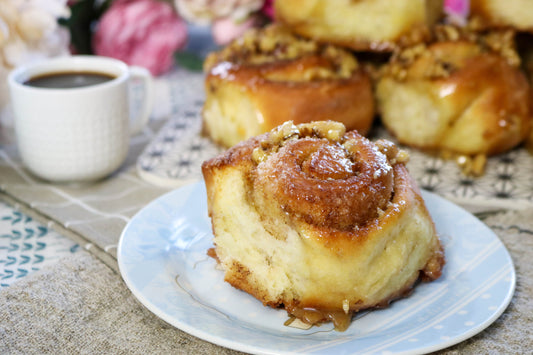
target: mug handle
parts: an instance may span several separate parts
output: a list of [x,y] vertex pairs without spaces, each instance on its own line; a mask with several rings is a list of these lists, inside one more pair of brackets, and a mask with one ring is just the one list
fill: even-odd
[[149,71],[145,68],[137,66],[131,66],[129,67],[131,79],[141,79],[144,89],[143,103],[140,110],[136,117],[130,119],[130,135],[135,135],[141,132],[148,122],[153,108],[154,98],[153,78]]

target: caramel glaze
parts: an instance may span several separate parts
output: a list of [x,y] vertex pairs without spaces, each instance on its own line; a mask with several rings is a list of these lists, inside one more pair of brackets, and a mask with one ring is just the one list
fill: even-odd
[[[290,130],[281,140],[273,139],[272,132],[248,140],[237,145],[224,154],[204,163],[202,167],[205,176],[210,177],[209,170],[221,167],[238,166],[249,173],[249,191],[259,191],[267,195],[258,197],[252,192],[249,198],[260,214],[273,206],[282,206],[293,223],[309,223],[314,231],[309,235],[338,255],[356,248],[378,230],[395,224],[407,210],[425,205],[420,192],[403,164],[396,161],[400,155],[396,147],[391,143],[386,141],[376,145],[355,132],[349,132],[338,139],[326,139],[322,133],[333,131],[325,129],[312,130],[310,134],[303,133],[303,137],[294,137],[296,130]],[[303,305],[299,300],[271,302],[264,304],[273,307],[284,307],[288,313],[312,325],[332,320],[337,330],[346,330],[353,314],[363,309],[387,307],[393,300],[407,296],[417,281],[430,281],[440,277],[442,268],[445,262],[442,248],[438,239],[432,256],[423,269],[405,284],[403,288],[376,304],[351,303],[341,308],[325,309],[320,300],[307,299]],[[232,275],[237,275],[238,279],[226,281],[259,299],[265,299],[264,295],[246,280],[251,271],[234,261]],[[258,149],[267,151],[267,161],[254,161],[254,151]],[[339,184],[340,188],[324,189],[331,183]],[[377,196],[369,199],[362,198],[358,194]],[[289,176],[282,177],[282,170],[290,171]],[[335,210],[343,209],[345,205],[349,206],[338,215]],[[426,208],[419,210],[430,218]],[[357,222],[348,221],[349,216],[353,216]],[[266,185],[275,187],[270,192]],[[275,166],[282,163],[284,169]],[[356,190],[357,194],[352,194],[350,190]],[[217,253],[210,252],[211,257]],[[363,184],[371,184],[372,188]]]
[[[492,155],[509,150],[523,141],[529,131],[531,123],[531,116],[529,99],[530,95],[530,90],[527,80],[521,71],[508,65],[504,59],[494,55],[486,54],[473,57],[466,60],[462,69],[454,73],[446,80],[441,78],[435,82],[442,87],[441,91],[445,90],[445,87],[454,87],[452,95],[454,100],[461,102],[462,112],[467,109],[470,104],[490,90],[494,92],[491,101],[487,102],[485,110],[498,114],[485,117],[491,120],[483,133],[483,138],[491,143],[486,152],[471,152]],[[450,129],[455,124],[454,120],[450,125]],[[456,121],[462,116],[457,115]]]
[[[425,282],[430,282],[440,277],[445,263],[444,252],[441,244],[439,242],[438,249],[434,254],[433,257],[429,260],[424,269],[420,271],[419,276],[405,286],[405,287],[379,303],[372,305],[351,305],[348,310],[338,309],[323,309],[319,307],[316,308],[308,306],[302,307],[296,304],[282,305],[289,314],[301,320],[305,323],[312,325],[318,325],[325,322],[331,321],[334,325],[337,331],[344,331],[349,327],[352,318],[354,314],[362,310],[369,309],[378,309],[387,308],[392,301],[407,297],[411,294],[416,283],[420,281]],[[290,323],[290,319],[286,324]]]
[[410,284],[387,299],[373,306],[363,306],[360,308],[354,307],[346,311],[339,309],[330,310],[310,307],[300,307],[292,305],[288,306],[285,306],[286,311],[291,315],[310,325],[319,325],[325,322],[331,321],[337,331],[345,331],[351,323],[353,315],[358,312],[365,309],[381,309],[386,308],[395,300],[407,297],[411,294],[415,283]]
[[322,35],[315,33],[312,22],[307,22],[294,21],[281,13],[277,13],[276,20],[290,28],[293,32],[305,38],[312,38],[318,42],[323,43],[332,43],[341,47],[348,48],[357,51],[391,52],[400,47],[408,46],[427,41],[431,38],[431,32],[429,26],[424,23],[414,23],[407,27],[401,32],[394,37],[380,40],[369,40],[365,38],[359,37],[355,34],[347,35]]
[[[491,1],[481,0],[472,0],[470,3],[470,19],[479,29],[502,28],[512,28],[518,31],[524,31],[533,32],[533,26],[525,24],[524,25],[520,25],[519,21],[513,20],[508,18],[504,18],[498,11],[491,6]],[[524,9],[520,4],[520,2],[515,2],[515,6],[519,6],[517,11],[530,11],[531,7]],[[504,6],[513,6],[508,4],[507,4]],[[531,22],[527,23],[531,25]]]
[[[316,148],[316,143],[309,143],[309,137],[299,140],[288,140],[287,144],[288,148],[296,148],[294,152],[286,153],[293,162],[287,162],[274,153],[272,157],[275,161],[264,167],[265,163],[257,164],[253,158],[253,151],[268,142],[272,133],[266,133],[242,142],[220,155],[202,164],[203,175],[208,179],[213,175],[209,171],[230,167],[238,167],[243,171],[247,171],[248,191],[261,191],[271,195],[270,206],[281,206],[287,213],[282,214],[293,216],[297,220],[310,223],[317,221],[313,228],[320,241],[340,255],[345,248],[354,248],[354,244],[361,243],[382,224],[395,223],[404,211],[406,201],[424,205],[418,187],[403,164],[390,164],[391,157],[398,151],[386,152],[388,154],[376,153],[377,147],[367,139],[352,130],[344,137],[345,141],[356,140],[357,148],[362,148],[361,152],[354,151],[355,162],[348,168],[344,165],[339,172],[328,173],[342,178],[319,180],[312,170],[317,168],[316,164],[309,163],[313,167],[306,167],[311,173],[310,177],[303,176],[281,175],[287,167],[278,164],[292,164],[292,172],[298,174],[307,169],[298,166],[302,156],[307,157],[312,156],[313,150],[304,155],[301,150],[308,144]],[[360,193],[376,193],[377,200],[364,197],[366,205],[351,200],[361,198],[347,191],[353,188]],[[337,150],[339,142],[330,142],[326,139],[318,137],[318,142],[327,146],[331,144]],[[362,157],[368,158],[373,155],[381,155],[378,161],[362,163]],[[262,208],[254,199],[258,196],[249,196],[251,204],[261,213]],[[352,186],[368,182],[377,185],[373,188]],[[333,218],[337,223],[341,222],[341,229],[328,221]],[[332,162],[327,168],[340,167],[339,162]],[[356,218],[358,222],[346,222],[350,216]],[[383,172],[373,181],[373,172]],[[340,189],[334,186],[333,182],[342,184]],[[348,210],[343,207],[344,203],[351,206]],[[338,215],[337,209],[343,210],[342,214]],[[256,184],[256,178],[264,181]],[[322,156],[330,154],[319,151]],[[371,172],[372,176],[361,176]],[[424,209],[424,213],[429,217],[428,211]],[[304,213],[297,208],[303,207]],[[263,206],[266,210],[271,207]]]
[[335,121],[343,122],[348,130],[356,130],[365,135],[370,128],[373,121],[375,110],[371,81],[368,73],[362,69],[355,70],[349,77],[320,78],[309,80],[303,80],[304,72],[311,69],[322,68],[332,70],[335,64],[325,58],[314,55],[308,55],[297,59],[277,61],[260,65],[237,64],[228,62],[219,63],[208,72],[206,78],[206,90],[216,91],[218,86],[225,82],[237,85],[248,93],[258,111],[262,116],[261,121],[263,132],[269,131],[287,121],[292,121],[297,124],[307,122],[321,120],[328,117],[335,117]]
[[345,142],[332,142],[326,139],[305,138],[289,141],[266,161],[257,168],[252,190],[263,195],[256,198],[256,203],[260,200],[259,205],[266,209],[273,204],[281,205],[284,211],[318,227],[335,228],[339,230],[350,230],[370,219],[377,217],[379,208],[384,210],[392,194],[393,173],[385,155],[378,151],[370,142],[354,131],[344,136]]
[[[440,138],[423,146],[400,140],[404,144],[428,151],[441,151],[443,147],[442,141],[455,129],[455,125],[460,122],[463,115],[477,101],[484,102],[478,117],[481,122],[478,126],[483,127],[482,136],[486,143],[475,151],[454,151],[450,148],[454,153],[471,155],[482,154],[490,156],[504,152],[523,142],[531,128],[533,115],[530,98],[532,94],[527,78],[519,69],[510,65],[504,57],[489,53],[481,53],[475,44],[464,41],[457,42],[442,42],[431,45],[428,50],[434,58],[428,60],[431,56],[421,57],[412,64],[406,71],[406,81],[422,81],[429,80],[437,89],[439,97],[453,104],[456,113],[449,122],[446,129],[441,132]],[[436,63],[444,63],[450,67],[449,76],[432,78],[426,76],[427,68]]]
[[411,283],[407,284],[404,288],[395,293],[388,298],[375,305],[361,305],[360,307],[356,304],[347,311],[340,309],[335,309],[331,310],[309,307],[301,307],[294,305],[284,306],[288,313],[308,324],[313,325],[318,325],[325,322],[331,321],[337,331],[345,331],[348,327],[354,314],[362,310],[369,309],[380,309],[387,308],[392,301],[407,297],[411,294],[417,281],[422,281],[426,282],[431,281],[439,277],[444,263],[444,254],[440,253],[440,257],[433,259],[429,262],[438,267],[438,272],[435,268],[433,273],[425,269],[420,272],[420,277],[416,279]]

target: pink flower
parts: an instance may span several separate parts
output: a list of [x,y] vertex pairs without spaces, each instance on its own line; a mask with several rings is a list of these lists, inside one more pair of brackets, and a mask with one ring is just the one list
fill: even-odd
[[272,20],[274,19],[274,14],[275,16],[274,9],[274,0],[266,0],[263,5],[261,12],[266,15],[266,16]]
[[465,25],[470,11],[470,0],[444,0],[444,11],[448,17],[447,19],[450,23],[458,25]]
[[177,15],[172,6],[168,3],[155,0],[115,0],[109,9],[102,17],[98,25],[93,41],[93,47],[95,54],[117,58],[131,65],[138,65],[146,68],[154,75],[159,75],[169,70],[173,63],[173,53],[185,45],[187,38],[187,28],[185,22]]
[[214,42],[219,45],[226,45],[234,39],[238,38],[247,30],[252,27],[256,24],[257,20],[254,16],[249,16],[245,21],[241,22],[237,22],[230,17],[223,18],[215,20],[212,25],[211,29]]

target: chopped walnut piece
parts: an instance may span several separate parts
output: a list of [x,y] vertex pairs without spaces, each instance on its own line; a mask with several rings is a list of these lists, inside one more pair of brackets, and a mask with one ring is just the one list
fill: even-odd
[[403,150],[399,149],[397,145],[392,142],[385,139],[378,139],[375,143],[378,148],[387,158],[390,164],[394,165],[398,163],[407,163],[409,160],[409,156],[408,152]]
[[315,68],[304,70],[302,79],[307,81],[322,80],[337,78],[350,78],[359,66],[358,61],[352,53],[342,48],[327,44],[319,44],[312,40],[299,37],[292,33],[286,28],[280,25],[271,25],[261,29],[252,29],[248,31],[241,37],[235,40],[219,51],[211,53],[204,62],[204,70],[209,71],[220,62],[227,62],[237,65],[259,65],[273,62],[294,60],[308,56],[319,56],[325,59],[329,64]]
[[461,155],[456,157],[456,161],[458,165],[461,169],[463,173],[468,176],[481,176],[484,172],[487,159],[486,155],[482,154],[480,154],[473,156],[469,156]]
[[452,42],[462,42],[477,46],[477,51],[472,51],[471,55],[476,55],[479,53],[493,53],[502,56],[511,65],[516,67],[520,66],[520,58],[517,51],[515,41],[515,31],[510,29],[485,31],[475,31],[472,26],[460,27],[447,24],[448,25],[437,25],[434,29],[434,39],[432,43],[426,44],[419,44],[409,47],[405,47],[397,49],[391,58],[390,62],[383,67],[379,74],[381,76],[389,76],[399,81],[403,81],[407,79],[412,71],[415,64],[418,65],[414,72],[417,78],[424,79],[424,78],[433,79],[445,78],[458,69],[455,64],[441,58],[440,51],[434,49],[439,43]]
[[256,164],[266,161],[266,160],[268,156],[265,151],[260,147],[256,147],[252,152],[252,161]]

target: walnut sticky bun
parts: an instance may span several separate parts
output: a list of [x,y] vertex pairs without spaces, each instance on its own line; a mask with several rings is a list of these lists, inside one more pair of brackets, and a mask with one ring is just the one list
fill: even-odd
[[470,0],[470,15],[473,21],[477,22],[477,26],[488,28],[513,28],[520,31],[525,31],[533,33],[533,2],[526,0],[508,0],[504,1],[492,0]]
[[426,150],[439,152],[446,156],[457,158],[458,162],[469,161],[475,163],[462,168],[466,174],[481,175],[487,156],[502,153],[519,145],[527,136],[531,126],[532,115],[531,106],[531,90],[528,82],[520,67],[520,59],[515,48],[513,30],[477,32],[451,26],[437,26],[435,30],[435,42],[407,48],[397,52],[385,68],[383,75],[377,84],[376,93],[378,108],[384,125],[401,143]]
[[284,0],[275,2],[276,20],[283,23],[293,31],[303,36],[324,42],[331,43],[361,51],[391,51],[399,45],[405,45],[422,42],[429,36],[430,28],[442,17],[443,0],[423,0],[419,1],[405,0],[353,0],[349,1],[341,0],[318,1],[314,0]]
[[267,132],[286,121],[291,120],[296,123],[310,122],[325,117],[334,117],[338,121],[342,122],[350,129],[356,129],[363,134],[370,128],[374,115],[374,100],[369,76],[362,68],[353,54],[341,48],[298,37],[280,25],[271,25],[265,28],[251,30],[219,51],[211,53],[204,62],[206,98],[203,110],[203,125],[205,133],[219,144],[228,147],[248,138]]
[[409,156],[386,139],[373,143],[355,131],[347,132],[343,124],[330,120],[297,125],[287,122],[268,133],[244,141],[217,157],[205,162],[202,167],[207,191],[209,213],[212,223],[216,258],[225,272],[225,280],[235,287],[249,293],[268,306],[285,308],[291,316],[308,325],[332,321],[338,330],[344,330],[349,325],[353,313],[363,309],[386,306],[393,300],[407,295],[418,279],[433,280],[439,277],[444,263],[444,255],[432,221],[417,187],[404,165]]

